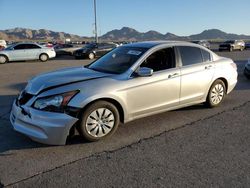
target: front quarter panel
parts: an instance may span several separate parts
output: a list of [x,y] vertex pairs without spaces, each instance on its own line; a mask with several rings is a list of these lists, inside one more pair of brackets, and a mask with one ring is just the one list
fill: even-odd
[[[74,89],[79,89],[80,91],[69,103],[68,105],[73,107],[82,108],[86,107],[88,104],[93,102],[94,101],[104,99],[110,99],[114,100],[120,104],[123,110],[124,114],[124,118],[125,120],[128,118],[127,115],[126,94],[126,92],[122,89],[126,88],[126,81],[121,79],[106,77],[107,78],[103,78],[92,80],[86,81],[76,84],[74,84]],[[69,88],[66,89],[69,90]],[[65,86],[68,87],[70,86]]]

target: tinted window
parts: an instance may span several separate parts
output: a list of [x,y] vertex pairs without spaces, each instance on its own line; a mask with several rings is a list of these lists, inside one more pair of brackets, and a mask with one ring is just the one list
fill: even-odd
[[26,49],[39,49],[40,47],[34,44],[26,44]]
[[210,62],[211,61],[211,57],[210,53],[206,51],[201,49],[201,51],[203,58],[203,62]]
[[179,49],[182,61],[182,65],[185,66],[199,63],[203,62],[202,54],[201,53],[201,49],[199,48],[186,46],[182,46],[180,47],[179,48]]
[[14,48],[15,50],[24,49],[26,48],[26,45],[24,44],[19,44],[18,46],[17,44]]
[[174,48],[167,48],[155,52],[148,57],[141,65],[141,67],[145,67],[150,68],[154,70],[154,72],[163,70],[175,67],[175,57]]

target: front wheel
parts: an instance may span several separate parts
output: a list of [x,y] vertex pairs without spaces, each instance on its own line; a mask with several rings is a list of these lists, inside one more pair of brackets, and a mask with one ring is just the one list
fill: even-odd
[[79,127],[79,131],[83,137],[89,141],[97,141],[109,136],[111,136],[117,129],[119,125],[120,121],[119,113],[116,107],[111,103],[104,101],[99,101],[97,102],[92,104],[83,112],[81,122]]
[[206,103],[208,107],[215,107],[221,104],[226,94],[226,88],[224,82],[221,80],[216,80],[212,85],[210,89],[208,94]]
[[95,57],[94,53],[90,53],[88,57],[89,57],[90,60],[93,60]]
[[8,60],[6,56],[2,55],[0,55],[0,64],[3,64],[7,62]]

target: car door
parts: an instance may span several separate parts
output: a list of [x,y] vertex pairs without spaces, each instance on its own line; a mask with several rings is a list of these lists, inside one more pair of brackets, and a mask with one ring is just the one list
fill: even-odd
[[39,58],[41,46],[40,48],[38,45],[34,44],[26,44],[26,57],[24,57],[28,60],[29,58],[30,60],[37,59]]
[[25,60],[26,52],[26,44],[18,44],[12,48],[14,49],[10,51],[9,50],[9,55],[10,53],[9,57],[11,61]]
[[154,71],[153,75],[148,77],[141,77],[135,76],[128,81],[128,85],[130,86],[127,90],[127,100],[130,116],[133,118],[155,113],[179,105],[180,85],[180,71],[179,67],[176,67],[175,55],[174,48],[169,48],[165,49],[159,50],[150,55],[139,67],[145,67],[153,69]]
[[181,72],[181,86],[180,103],[181,105],[190,103],[202,100],[205,96],[211,84],[213,78],[215,67],[214,63],[211,60],[211,54],[207,51],[203,49],[197,47],[183,46],[179,46],[178,48],[178,52],[180,57],[181,65],[182,63]]

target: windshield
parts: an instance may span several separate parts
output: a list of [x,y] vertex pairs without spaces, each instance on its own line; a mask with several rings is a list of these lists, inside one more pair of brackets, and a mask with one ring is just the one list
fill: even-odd
[[105,55],[88,66],[87,67],[87,68],[95,70],[101,72],[116,74],[120,74],[125,72],[148,50],[148,48],[128,47],[119,47]]
[[5,49],[5,50],[9,50],[14,49],[12,48],[16,45],[14,44],[15,45],[11,45],[6,48]]

